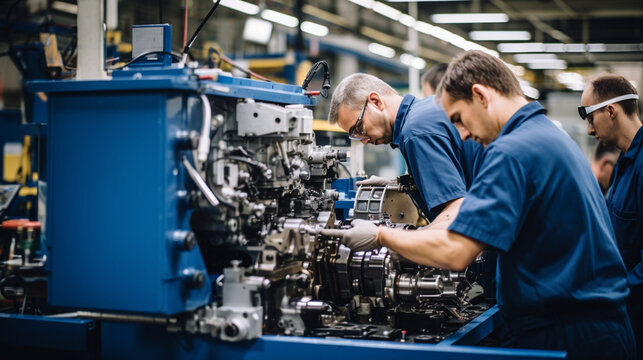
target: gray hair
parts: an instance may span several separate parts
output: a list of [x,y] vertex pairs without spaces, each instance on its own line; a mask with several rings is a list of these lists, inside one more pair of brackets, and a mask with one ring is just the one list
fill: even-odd
[[335,89],[332,96],[328,120],[331,125],[337,123],[339,108],[344,105],[351,109],[358,109],[363,105],[367,98],[369,93],[374,91],[384,96],[389,95],[398,95],[397,91],[380,79],[372,75],[361,73],[355,73],[345,78]]

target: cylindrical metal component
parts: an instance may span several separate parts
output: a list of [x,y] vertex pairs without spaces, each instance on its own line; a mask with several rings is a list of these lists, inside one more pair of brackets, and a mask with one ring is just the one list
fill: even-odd
[[434,297],[438,297],[442,294],[444,286],[443,285],[442,278],[440,275],[436,275],[432,277],[424,277],[418,278],[416,283],[417,289],[417,295],[418,299]]
[[396,293],[399,296],[405,298],[415,298],[416,292],[416,279],[413,275],[408,273],[403,273],[405,274],[400,274],[397,280]]
[[183,278],[185,283],[188,288],[199,289],[203,288],[206,280],[206,276],[202,271],[198,271],[193,269],[184,269],[183,272]]
[[195,247],[197,242],[194,233],[190,231],[178,230],[173,232],[172,237],[172,242],[175,248],[179,250],[187,251],[191,251]]

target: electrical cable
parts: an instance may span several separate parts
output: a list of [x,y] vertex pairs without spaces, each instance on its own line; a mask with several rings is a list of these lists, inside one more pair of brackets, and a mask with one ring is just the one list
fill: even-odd
[[254,72],[251,70],[242,67],[232,60],[225,55],[220,53],[217,49],[214,48],[210,48],[210,53],[216,53],[219,57],[220,61],[222,61],[230,65],[234,68],[246,74],[246,75],[254,77],[260,80],[268,82],[272,82],[271,80]]
[[[213,6],[208,13],[201,22],[195,31],[190,40],[185,46],[182,52],[183,56],[183,60],[184,62],[186,58],[187,60],[187,55],[190,49],[197,37],[200,32],[207,21],[211,16],[217,8],[221,0],[217,0]],[[186,14],[187,12],[187,5],[186,7]],[[186,23],[187,25],[187,20]]]
[[351,174],[349,170],[346,166],[346,165],[341,162],[338,162],[338,163],[348,175],[350,178],[351,176]]
[[154,54],[163,54],[170,55],[176,59],[181,60],[181,56],[178,54],[172,52],[164,51],[150,51],[141,54],[130,60],[125,64],[118,67],[112,68],[109,69],[112,70],[116,70],[124,68],[135,62],[140,59],[146,56]]
[[188,0],[185,0],[184,5],[184,22],[183,37],[182,48],[185,48],[187,41],[188,20]]
[[321,93],[322,97],[327,98],[329,94],[328,92],[331,86],[330,79],[330,74],[329,67],[326,61],[320,60],[313,65],[310,69],[305,78],[301,86],[303,90],[307,90],[308,86],[318,71],[319,67],[324,66],[324,77],[322,85]]
[[159,24],[162,24],[163,22],[163,0],[158,0],[159,12]]

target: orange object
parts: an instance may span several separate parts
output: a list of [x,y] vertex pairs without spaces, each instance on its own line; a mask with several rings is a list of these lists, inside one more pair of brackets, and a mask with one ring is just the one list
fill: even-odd
[[6,220],[2,222],[1,227],[4,228],[8,229],[27,228],[40,229],[41,225],[39,221],[31,221],[27,219],[13,219],[9,220]]

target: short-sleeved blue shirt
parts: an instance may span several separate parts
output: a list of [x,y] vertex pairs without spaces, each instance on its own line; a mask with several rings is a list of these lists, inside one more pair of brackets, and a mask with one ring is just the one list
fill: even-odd
[[476,142],[470,141],[462,141],[456,128],[449,120],[446,114],[434,101],[433,96],[422,99],[417,99],[411,95],[405,95],[398,110],[395,122],[391,147],[399,147],[418,189],[417,193],[411,195],[431,222],[441,211],[440,205],[452,200],[463,197],[473,180],[477,167],[481,161],[484,148]]
[[643,127],[641,127],[636,134],[628,150],[620,155],[614,170],[613,182],[608,200],[608,207],[617,242],[628,273],[628,282],[630,286],[643,286],[643,264],[642,260],[643,242],[643,149]]
[[598,311],[609,314],[624,311],[624,303],[628,293],[625,267],[619,255],[604,198],[587,161],[577,145],[544,115],[544,110],[538,102],[532,102],[519,109],[507,122],[496,139],[488,145],[479,171],[460,208],[459,214],[448,229],[499,249],[499,258],[497,268],[497,300],[507,322],[522,329],[549,325],[560,314],[585,314]]

